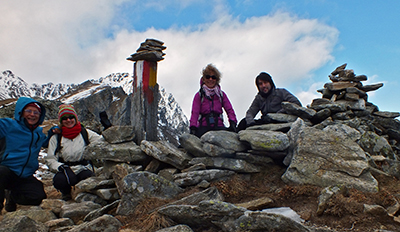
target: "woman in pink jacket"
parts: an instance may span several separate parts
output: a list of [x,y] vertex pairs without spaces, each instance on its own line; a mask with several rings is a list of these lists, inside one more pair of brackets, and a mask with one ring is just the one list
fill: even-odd
[[[202,76],[200,82],[200,90],[195,94],[192,106],[192,109],[190,121],[190,133],[200,137],[205,133],[211,130],[228,130],[236,132],[237,119],[232,106],[225,92],[222,91],[220,85],[221,74],[217,68],[213,64],[208,64],[202,71]],[[224,108],[229,120],[230,128],[225,128],[223,121],[223,112],[222,108]]]

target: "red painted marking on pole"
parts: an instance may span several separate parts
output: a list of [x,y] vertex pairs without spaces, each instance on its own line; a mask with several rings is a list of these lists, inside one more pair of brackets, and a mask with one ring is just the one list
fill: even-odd
[[154,95],[153,91],[148,87],[150,87],[149,84],[151,76],[152,70],[151,63],[153,62],[145,61],[143,63],[143,76],[142,80],[143,88],[144,95],[150,105],[154,100]]

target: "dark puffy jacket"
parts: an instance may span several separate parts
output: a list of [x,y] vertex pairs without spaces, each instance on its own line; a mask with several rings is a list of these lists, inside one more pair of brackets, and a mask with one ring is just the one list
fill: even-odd
[[43,129],[39,126],[32,130],[26,125],[22,116],[22,111],[27,104],[32,103],[36,103],[40,105],[41,109],[41,113],[38,124],[42,124],[45,116],[45,109],[43,105],[33,99],[25,97],[20,97],[17,102],[14,114],[14,119],[8,118],[4,118],[0,119],[0,139],[5,139],[5,149],[3,154],[0,158],[0,164],[6,166],[18,176],[24,178],[33,175],[39,166],[38,157],[42,144],[46,137],[42,130]]
[[281,88],[273,88],[267,98],[263,97],[258,93],[246,113],[246,121],[247,125],[254,123],[254,118],[260,110],[263,117],[264,116],[269,113],[285,113],[285,112],[281,105],[282,102],[290,102],[301,106],[301,103],[295,96],[285,89]]

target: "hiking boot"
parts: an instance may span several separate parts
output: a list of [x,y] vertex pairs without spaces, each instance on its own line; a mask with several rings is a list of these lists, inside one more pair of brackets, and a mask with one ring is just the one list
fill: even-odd
[[71,200],[72,198],[71,194],[63,194],[62,192],[62,200],[67,201]]
[[9,190],[5,190],[5,196],[6,200],[5,207],[4,207],[7,212],[11,212],[16,211],[17,206],[13,199],[12,198]]

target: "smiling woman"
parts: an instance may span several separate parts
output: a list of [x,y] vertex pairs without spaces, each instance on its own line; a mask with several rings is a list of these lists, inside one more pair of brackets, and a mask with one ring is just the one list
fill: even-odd
[[62,193],[62,200],[68,200],[72,199],[71,188],[80,181],[88,178],[94,175],[94,169],[90,162],[84,159],[83,154],[84,149],[89,143],[101,138],[101,136],[92,131],[87,129],[82,126],[78,119],[77,113],[72,105],[62,104],[59,108],[58,116],[61,127],[61,134],[55,134],[50,139],[48,149],[48,154],[45,158],[47,164],[51,171],[56,172],[53,181],[54,187]]
[[[230,102],[226,94],[221,89],[220,84],[221,74],[217,68],[213,64],[209,64],[202,70],[202,76],[200,80],[200,90],[196,94],[193,101],[191,118],[190,121],[190,132],[200,138],[205,133],[212,130],[228,130],[236,132],[236,126],[237,122],[236,115]],[[229,119],[230,127],[226,128],[223,122],[223,109],[225,110]]]

